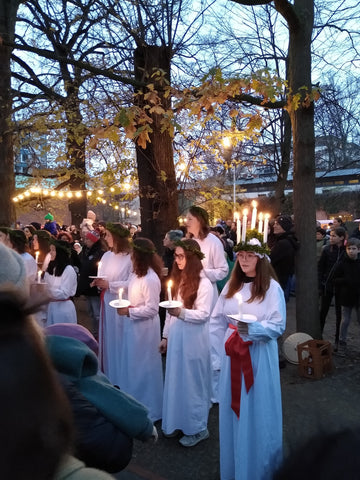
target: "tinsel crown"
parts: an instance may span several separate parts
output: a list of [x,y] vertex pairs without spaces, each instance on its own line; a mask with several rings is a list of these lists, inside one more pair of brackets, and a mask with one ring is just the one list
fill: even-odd
[[106,223],[106,227],[105,227],[110,233],[120,236],[118,237],[126,238],[130,236],[130,232],[127,228],[123,227],[120,223]]
[[194,254],[201,260],[205,258],[205,256],[204,254],[200,249],[193,245],[191,245],[185,241],[180,240],[176,240],[178,241],[173,242],[175,246],[182,248],[183,248],[184,251],[188,251],[193,253]]

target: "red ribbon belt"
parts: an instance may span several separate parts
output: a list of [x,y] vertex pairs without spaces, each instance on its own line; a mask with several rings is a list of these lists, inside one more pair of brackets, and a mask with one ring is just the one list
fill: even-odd
[[99,328],[100,332],[100,338],[99,339],[101,343],[100,348],[100,368],[103,373],[104,371],[104,346],[105,344],[104,337],[105,307],[105,303],[104,298],[106,290],[104,288],[100,293],[101,311],[100,318],[99,322],[100,322]]
[[[232,396],[231,407],[239,419],[241,393],[242,373],[243,373],[247,393],[249,391],[254,382],[253,372],[249,347],[254,342],[250,341],[244,341],[235,330],[225,343],[225,350],[231,361],[231,392]],[[229,323],[229,327],[236,330],[235,326]]]

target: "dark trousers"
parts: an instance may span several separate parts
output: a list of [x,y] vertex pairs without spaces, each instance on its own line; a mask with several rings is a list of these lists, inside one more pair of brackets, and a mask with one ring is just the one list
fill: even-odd
[[331,291],[326,291],[321,295],[320,318],[320,323],[321,333],[323,333],[326,317],[328,313],[333,297],[335,298],[335,306],[336,324],[335,341],[338,342],[339,340],[339,335],[341,319],[341,307],[340,302],[338,296]]

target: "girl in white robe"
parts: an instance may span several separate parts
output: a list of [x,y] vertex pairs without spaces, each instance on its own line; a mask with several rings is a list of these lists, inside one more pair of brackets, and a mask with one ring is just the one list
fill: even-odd
[[54,241],[50,246],[50,252],[51,260],[44,276],[44,280],[47,285],[49,295],[52,300],[49,302],[47,310],[46,326],[52,325],[58,323],[77,323],[77,316],[75,307],[71,297],[75,295],[77,286],[77,276],[75,270],[70,264],[70,251],[68,242]]
[[[274,278],[274,273],[265,254],[266,248],[257,240],[251,240],[252,245],[248,244],[236,247],[240,250],[230,279],[222,291],[211,317],[210,328],[212,358],[216,363],[214,368],[221,368],[219,390],[220,468],[221,480],[259,480],[272,477],[282,459],[282,411],[277,339],[284,331],[286,314],[284,297],[281,287]],[[254,315],[254,323],[238,322],[227,315]],[[240,348],[242,352],[239,360],[237,356]]]
[[[212,285],[213,295],[211,310],[214,308],[219,295],[216,281],[222,280],[228,275],[229,269],[223,245],[219,238],[209,232],[209,220],[208,213],[200,207],[193,205],[189,210],[187,217],[187,232],[197,241],[204,256],[202,262],[205,274],[209,279]],[[218,404],[218,392],[219,370],[213,370],[212,375],[212,384],[211,401]]]
[[98,267],[98,278],[91,283],[91,286],[97,286],[102,290],[101,295],[100,320],[99,323],[99,361],[101,369],[113,384],[123,388],[120,383],[121,379],[118,374],[119,344],[119,339],[122,335],[122,318],[117,314],[116,309],[110,306],[110,302],[118,298],[119,289],[123,283],[128,281],[132,268],[130,252],[130,233],[128,229],[124,227],[119,223],[107,223],[105,233],[105,239],[110,249],[102,257]]
[[211,376],[210,347],[208,325],[210,316],[213,292],[209,279],[204,275],[201,260],[203,255],[197,242],[192,239],[186,239],[177,243],[174,256],[173,277],[175,288],[175,300],[182,302],[182,307],[169,309],[167,315],[160,348],[161,353],[167,353],[166,362],[162,426],[165,436],[172,436],[180,430],[185,435],[180,440],[181,445],[189,447],[193,446],[209,436],[207,429],[208,414],[210,406]]
[[135,238],[133,242],[132,262],[134,271],[131,275],[129,281],[122,284],[124,288],[128,288],[129,307],[116,309],[122,318],[118,320],[121,333],[117,338],[118,345],[117,370],[120,388],[145,405],[149,410],[149,416],[153,422],[161,419],[162,413],[163,387],[163,376],[161,355],[158,348],[160,339],[160,321],[158,312],[161,286],[160,280],[162,268],[161,258],[156,254],[154,246],[150,240],[143,238]]

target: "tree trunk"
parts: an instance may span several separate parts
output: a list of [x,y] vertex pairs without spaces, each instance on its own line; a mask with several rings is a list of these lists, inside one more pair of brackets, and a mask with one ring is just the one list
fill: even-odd
[[3,44],[9,42],[14,42],[14,36],[17,11],[20,1],[15,0],[11,1],[5,0],[1,0],[0,3],[0,140],[1,144],[0,153],[0,225],[9,226],[15,222],[15,208],[12,200],[15,190],[14,162],[13,143],[13,135],[11,129],[11,114],[12,108],[11,85],[11,76],[10,63],[11,49]]
[[74,88],[74,92],[71,92],[68,99],[66,108],[67,124],[67,137],[66,141],[67,155],[70,165],[70,176],[69,185],[72,191],[82,191],[82,196],[78,198],[73,196],[69,203],[69,208],[71,215],[71,223],[78,227],[84,218],[86,218],[87,208],[87,199],[85,189],[85,177],[86,171],[85,158],[86,146],[85,142],[87,131],[84,125],[80,110],[79,101],[76,95],[78,90]]
[[[314,102],[310,102],[300,102],[300,106],[296,109],[290,107],[289,111],[292,125],[293,139],[294,174],[293,193],[295,228],[300,244],[296,262],[296,310],[297,330],[307,333],[318,339],[320,334],[318,303],[318,295],[315,230],[316,222],[315,189],[315,148],[314,125]],[[289,27],[290,33],[289,56],[289,84],[290,96],[299,92],[304,92],[304,86],[307,93],[311,94],[311,39],[314,15],[314,0],[295,0],[294,8],[298,21],[298,25]]]
[[[139,185],[141,220],[142,234],[152,240],[159,251],[162,247],[162,239],[168,230],[176,227],[178,214],[178,198],[173,156],[172,139],[168,131],[161,132],[161,116],[157,114],[151,114],[153,122],[151,126],[153,131],[150,135],[150,140],[145,149],[137,145],[136,150]],[[169,48],[154,46],[140,46],[135,51],[135,76],[136,80],[155,83],[150,77],[153,72],[160,69],[166,73],[166,77],[170,82],[170,63],[171,57]],[[162,104],[165,109],[170,108],[170,98],[162,98]],[[155,88],[161,96],[162,86],[155,84]],[[140,106],[144,107],[145,103],[143,101]]]
[[274,207],[278,213],[282,212],[285,199],[285,189],[287,181],[290,164],[291,150],[291,138],[292,140],[291,122],[290,117],[287,111],[283,110],[282,115],[281,123],[283,124],[283,136],[281,144],[281,162],[278,176],[275,188],[275,203]]

